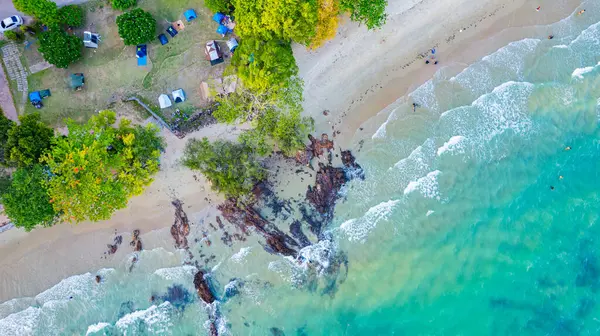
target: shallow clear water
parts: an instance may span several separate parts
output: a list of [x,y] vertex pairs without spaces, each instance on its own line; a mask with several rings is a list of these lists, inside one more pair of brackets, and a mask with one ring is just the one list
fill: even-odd
[[[159,249],[141,252],[137,266],[130,274],[125,266],[101,271],[103,282],[97,286],[93,273],[71,277],[34,298],[15,299],[0,305],[0,335],[150,335],[205,335],[209,311],[219,310],[221,333],[236,335],[269,335],[273,326],[290,335],[595,335],[600,333],[600,219],[600,125],[600,4],[588,3],[585,17],[571,17],[553,25],[556,39],[528,39],[512,43],[453,77],[447,78],[441,72],[406,98],[401,99],[364,126],[375,129],[371,137],[356,139],[355,153],[368,178],[352,181],[346,188],[330,230],[331,239],[303,252],[316,265],[328,265],[327,251],[341,251],[347,255],[349,271],[323,276],[312,282],[307,269],[290,260],[266,253],[256,240],[220,250],[210,277],[222,302],[207,310],[195,297],[192,281],[194,269],[180,264],[185,257]],[[167,295],[168,287],[180,285],[179,295]],[[155,306],[148,301],[151,295],[158,297]],[[412,101],[421,105],[413,114]],[[234,286],[240,293],[229,298]]]

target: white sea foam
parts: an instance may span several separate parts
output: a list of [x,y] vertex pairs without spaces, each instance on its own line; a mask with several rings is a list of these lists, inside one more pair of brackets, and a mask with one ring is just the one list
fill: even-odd
[[378,204],[372,207],[361,217],[348,220],[340,225],[340,229],[346,233],[350,241],[360,241],[364,243],[368,235],[377,225],[382,220],[387,220],[395,207],[400,202],[397,200],[390,200]]
[[391,111],[386,120],[377,130],[372,136],[372,139],[380,139],[385,137],[386,135],[386,129],[389,122],[394,120],[396,119],[396,115],[395,111],[397,111],[395,109]]
[[426,214],[427,218],[428,217],[436,211],[430,210],[428,210]]
[[419,191],[424,197],[429,198],[434,198],[440,201],[440,197],[438,187],[438,183],[437,178],[442,173],[438,170],[435,170],[422,177],[415,181],[411,181],[408,185],[404,190],[404,195],[409,194],[415,191]]
[[463,142],[466,138],[463,136],[458,135],[460,136],[455,136],[451,137],[448,141],[444,143],[444,145],[439,148],[438,147],[437,154],[438,156],[442,155],[445,152],[451,152],[457,150],[459,150],[463,148]]
[[566,45],[562,45],[563,44],[559,45],[556,45],[551,48],[562,49],[566,49],[570,48]]
[[585,74],[593,71],[595,67],[589,66],[590,67],[579,68],[575,69],[572,74],[572,78],[577,78],[581,79],[585,78],[582,76]]
[[87,333],[86,331],[86,336],[90,336],[94,334],[102,331],[111,326],[109,323],[103,322],[101,322],[96,324],[88,326]]
[[246,257],[250,252],[252,249],[252,247],[242,247],[238,252],[232,255],[230,259],[235,262],[238,263],[242,263],[244,262]]
[[52,300],[69,300],[70,297],[77,298],[89,298],[90,294],[94,292],[95,286],[95,277],[90,273],[84,273],[86,274],[77,275],[66,278],[56,285],[45,291],[37,295],[35,298],[39,304],[43,304]]
[[327,239],[322,239],[318,243],[304,247],[299,252],[300,266],[304,266],[308,267],[309,264],[313,266],[317,266],[319,273],[321,273],[329,268],[331,262],[331,258],[335,256],[337,247],[331,240]]
[[38,324],[41,312],[41,308],[30,307],[22,311],[10,315],[0,320],[0,335],[17,335],[21,336],[34,335],[34,332]]
[[35,298],[25,297],[23,298],[16,298],[5,302],[0,305],[0,319],[1,319],[9,315],[25,309],[31,306],[36,304]]
[[158,269],[154,271],[154,275],[161,277],[169,281],[181,281],[188,280],[193,277],[196,271],[195,267],[188,265],[183,265],[185,266],[180,266],[168,268],[164,268]]
[[[130,334],[134,335],[141,334],[143,331],[139,328],[142,326],[153,334],[170,334],[170,329],[173,325],[170,319],[170,316],[173,311],[172,305],[167,301],[159,305],[160,306],[153,305],[144,310],[135,311],[124,316],[116,322],[115,327],[121,331],[121,333],[126,335]],[[140,321],[144,321],[142,325],[140,325]]]

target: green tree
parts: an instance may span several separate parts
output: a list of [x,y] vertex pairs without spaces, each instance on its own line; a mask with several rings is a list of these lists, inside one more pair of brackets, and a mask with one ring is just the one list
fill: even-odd
[[210,143],[206,137],[201,140],[195,139],[190,139],[186,145],[184,152],[183,163],[186,167],[195,170],[199,170],[212,184],[212,188],[217,191],[224,194],[228,197],[238,197],[248,195],[252,190],[256,183],[262,180],[266,177],[265,171],[257,159],[252,148],[244,144],[224,141],[220,140]]
[[124,10],[134,6],[137,4],[137,0],[111,0],[111,4],[114,9],[120,10]]
[[52,139],[54,135],[53,129],[45,125],[41,120],[39,113],[23,115],[19,118],[20,124],[12,126],[8,132],[4,149],[7,156],[7,162],[11,165],[21,167],[30,166],[39,162],[39,158],[50,148]]
[[57,5],[53,1],[47,0],[13,0],[13,3],[16,9],[28,15],[32,16],[41,20],[45,24],[49,26],[53,26],[59,24],[60,19],[58,13],[58,9]]
[[60,18],[60,22],[65,25],[73,27],[80,27],[83,25],[85,17],[85,13],[82,7],[75,5],[69,5],[58,8],[58,17]]
[[233,0],[232,3],[235,10],[236,22],[237,20],[236,32],[243,40],[250,37],[255,37],[265,40],[280,39],[288,41],[290,40],[308,46],[315,35],[315,29],[318,18],[318,7],[317,0]]
[[290,43],[279,40],[275,40],[263,41],[256,38],[248,38],[240,41],[239,47],[236,50],[232,59],[232,65],[246,88],[257,93],[263,93],[269,90],[275,90],[289,85],[289,80],[298,73],[298,70]]
[[11,184],[7,189],[0,197],[6,214],[17,227],[22,227],[28,231],[39,225],[44,226],[49,226],[53,224],[56,217],[56,214],[52,206],[46,189],[43,183],[50,177],[41,165],[35,165],[30,167],[17,169],[13,174]]
[[8,154],[5,150],[5,146],[8,140],[8,136],[10,129],[16,124],[12,120],[8,119],[3,113],[2,109],[0,107],[0,165],[4,166],[7,164]]
[[205,0],[204,3],[206,7],[210,10],[215,13],[218,12],[229,14],[232,10],[232,5],[230,0]]
[[379,28],[386,22],[386,16],[385,9],[387,5],[387,0],[341,0],[341,6],[342,10],[349,12],[353,21],[357,21],[366,25],[370,29]]
[[40,35],[40,43],[39,50],[42,54],[45,60],[59,68],[66,68],[71,64],[79,60],[82,56],[83,40],[77,36],[68,34],[63,31],[56,29],[51,29],[51,30],[44,32]]
[[125,45],[136,45],[145,43],[153,39],[156,31],[156,21],[149,12],[147,12],[139,8],[136,8],[117,17],[116,21],[118,28],[118,32],[120,36],[124,41]]
[[23,33],[19,31],[13,30],[8,30],[10,31],[6,31],[3,33],[5,38],[9,40],[15,41],[15,42],[19,43],[23,42],[23,41],[25,37]]
[[116,120],[116,114],[111,111],[103,111],[90,119],[86,125],[78,125],[72,120],[68,121],[69,136],[56,138],[52,151],[42,157],[42,162],[47,164],[53,176],[46,184],[54,208],[64,221],[73,222],[104,220],[110,218],[114,211],[125,207],[130,196],[141,193],[144,187],[152,182],[152,175],[158,171],[158,162],[163,143],[155,126],[142,127],[138,126],[133,127],[128,120],[122,119],[118,128],[112,127]]

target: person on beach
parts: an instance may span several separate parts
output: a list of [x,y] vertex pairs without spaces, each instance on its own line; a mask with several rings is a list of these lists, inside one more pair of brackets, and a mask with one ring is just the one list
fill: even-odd
[[538,6],[536,9],[536,11],[540,11],[541,7],[542,6]]
[[550,35],[549,34],[548,39],[550,39],[550,40],[554,38],[554,35]]
[[425,64],[429,64],[430,62],[431,61],[427,60],[426,59]]
[[96,283],[100,283],[101,281],[101,276],[100,275],[96,275],[96,278],[95,276]]
[[565,146],[565,151],[568,151],[572,149],[570,148],[572,147],[568,146],[566,148]]
[[584,9],[580,11],[579,10],[578,15],[583,15],[581,14],[585,13],[586,10]]
[[413,102],[412,107],[413,105],[413,112],[416,112],[416,108],[419,107],[419,104]]

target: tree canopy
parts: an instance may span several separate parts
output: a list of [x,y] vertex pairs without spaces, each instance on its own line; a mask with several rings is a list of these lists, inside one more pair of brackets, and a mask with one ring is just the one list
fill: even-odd
[[327,41],[332,39],[335,37],[339,21],[338,17],[340,12],[339,7],[339,2],[336,0],[318,0],[318,12],[317,21],[315,29],[315,35],[312,40],[310,46],[311,49],[316,49],[323,45]]
[[85,13],[82,7],[75,5],[69,5],[58,8],[58,16],[60,19],[60,23],[69,26],[74,27],[78,27],[83,26]]
[[232,5],[230,0],[205,0],[204,3],[206,7],[214,13],[219,12],[223,13],[228,14],[232,11]]
[[59,68],[66,68],[71,64],[79,60],[82,56],[83,41],[80,37],[68,34],[65,32],[58,29],[51,29],[48,31],[41,33],[39,41],[40,41],[39,51],[41,52],[45,60]]
[[6,160],[9,165],[21,167],[30,166],[39,162],[39,158],[50,148],[52,139],[54,135],[54,131],[42,122],[39,113],[23,115],[19,118],[20,124],[12,126],[8,131],[4,148],[6,155]]
[[144,187],[152,182],[152,175],[158,171],[159,156],[164,144],[158,133],[156,126],[150,125],[146,127],[137,126],[132,127],[128,120],[122,119],[118,128],[112,127],[116,120],[116,114],[111,111],[102,111],[84,125],[78,125],[72,121],[68,122],[69,135],[65,137],[56,137],[51,151],[43,157],[42,162],[47,165],[53,177],[45,183],[55,211],[60,214],[64,221],[72,222],[104,220],[110,218],[114,211],[125,207],[130,196],[141,193]]
[[57,5],[53,1],[47,0],[13,0],[14,7],[19,11],[39,19],[45,24],[49,26],[53,26],[60,23],[60,19],[58,13],[58,9]]
[[111,0],[111,3],[112,7],[118,10],[124,10],[134,6],[137,4],[137,0]]
[[369,29],[380,28],[385,23],[386,19],[385,9],[387,5],[387,0],[340,0],[340,4],[342,9],[349,12],[352,20],[365,24]]
[[12,120],[8,119],[4,114],[0,107],[0,165],[4,166],[7,164],[8,154],[5,150],[5,146],[7,142],[8,138],[8,134],[10,130],[15,124]]
[[147,12],[139,8],[136,8],[117,17],[116,21],[118,28],[118,32],[120,36],[124,41],[125,45],[136,45],[146,43],[154,38],[156,30],[156,21],[149,12]]
[[242,39],[232,58],[232,65],[236,71],[244,86],[248,89],[258,93],[263,93],[269,90],[275,90],[279,88],[288,86],[290,78],[294,76],[298,73],[298,68],[295,61],[290,43],[280,40],[271,40],[265,41],[255,38]]
[[7,189],[0,197],[2,203],[6,214],[17,227],[22,227],[28,231],[39,225],[44,226],[52,225],[56,217],[56,213],[53,208],[46,190],[44,183],[49,179],[49,175],[42,166],[37,164],[30,167],[17,169],[13,174],[11,184]]
[[212,188],[224,194],[228,197],[238,197],[248,195],[252,190],[256,183],[264,179],[266,175],[264,170],[256,158],[253,149],[245,144],[218,140],[210,143],[206,137],[201,140],[195,139],[190,139],[186,145],[184,153],[183,164],[191,169],[198,170],[212,183]]
[[309,45],[315,34],[315,27],[317,20],[317,0],[233,0],[232,3],[235,9],[235,16],[237,21],[236,32],[242,39],[252,37],[256,37],[263,40],[281,39],[287,41],[292,40],[300,44]]

